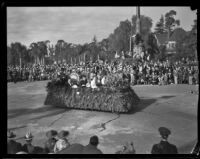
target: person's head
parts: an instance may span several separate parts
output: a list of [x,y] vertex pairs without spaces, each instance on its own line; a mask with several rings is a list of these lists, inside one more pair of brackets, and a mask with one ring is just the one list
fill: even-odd
[[15,138],[16,136],[13,132],[9,130],[7,133],[7,139],[10,140]]
[[69,131],[61,130],[58,134],[58,138],[63,139],[69,136]]
[[97,136],[95,136],[97,135],[93,136],[90,138],[90,142],[89,143],[94,146],[97,146],[99,144],[99,140]]
[[163,139],[167,140],[169,135],[171,134],[171,132],[168,128],[164,127],[160,127],[158,130],[162,138]]
[[51,139],[49,138],[55,138],[57,135],[58,134],[57,131],[53,130],[51,130],[46,133],[47,138]]

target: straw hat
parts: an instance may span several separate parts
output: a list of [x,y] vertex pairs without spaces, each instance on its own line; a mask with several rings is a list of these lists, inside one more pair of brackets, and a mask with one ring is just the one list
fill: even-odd
[[32,132],[28,132],[25,136],[25,138],[24,136],[25,140],[28,140],[26,141],[31,140],[32,140],[34,136],[30,133]]

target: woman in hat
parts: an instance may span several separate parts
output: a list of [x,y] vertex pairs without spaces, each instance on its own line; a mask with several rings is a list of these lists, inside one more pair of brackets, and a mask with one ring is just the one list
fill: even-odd
[[58,140],[55,145],[54,148],[54,153],[58,153],[57,152],[69,147],[70,146],[70,142],[69,144],[67,137],[69,136],[69,132],[64,130],[63,130],[59,132],[58,135]]
[[44,147],[44,151],[47,153],[53,153],[54,151],[54,147],[57,141],[56,137],[57,135],[57,131],[53,130],[51,130],[47,132],[46,135],[48,139],[45,143]]
[[24,138],[26,142],[23,146],[22,149],[23,151],[28,153],[31,154],[35,153],[34,149],[35,151],[35,148],[32,144],[33,135],[29,132],[25,135],[25,137]]

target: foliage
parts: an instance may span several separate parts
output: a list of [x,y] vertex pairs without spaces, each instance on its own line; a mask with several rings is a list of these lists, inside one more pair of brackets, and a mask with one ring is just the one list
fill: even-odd
[[[90,88],[85,88],[79,87],[81,88],[74,89],[68,86],[67,86],[59,80],[57,81],[53,81],[49,83],[48,82],[47,89],[48,93],[46,99],[44,103],[46,105],[50,105],[69,108],[76,109],[94,110],[99,111],[104,111],[122,113],[127,113],[136,107],[136,106],[140,100],[139,98],[131,88],[132,87],[119,88],[113,89],[110,87],[102,87],[101,86],[99,90],[93,90]],[[79,92],[78,94],[76,93]]]
[[[149,33],[151,32],[152,24],[152,19],[149,17],[142,15],[140,16],[141,26],[140,24],[141,28],[140,31],[142,36],[144,36]],[[137,17],[138,16],[134,15],[132,17],[132,32],[133,30],[132,34],[135,34],[136,26]]]
[[129,49],[129,41],[131,34],[131,22],[128,20],[124,21],[121,21],[119,26],[114,30],[114,33],[110,34],[109,38],[108,36],[109,44],[110,48],[109,49],[110,51],[114,51],[121,52],[122,50],[124,51],[128,51]]
[[157,43],[157,39],[156,39],[154,34],[153,33],[149,33],[146,40],[145,41],[145,49],[147,50],[148,54],[150,54],[151,59],[155,57],[156,54],[159,54],[159,48]]
[[166,32],[165,28],[165,24],[164,17],[162,14],[160,19],[159,22],[156,23],[155,29],[155,33],[157,33],[162,34]]
[[[61,61],[65,59],[67,63],[83,61],[85,59],[86,64],[91,60],[96,61],[98,56],[99,56],[101,60],[105,60],[109,61],[113,60],[115,53],[123,51],[125,52],[129,51],[129,47],[130,37],[135,34],[137,16],[133,15],[130,22],[129,20],[121,21],[118,27],[106,38],[98,42],[95,34],[90,43],[86,43],[82,45],[75,45],[71,43],[66,42],[62,39],[58,40],[55,46],[51,45],[47,45],[51,42],[49,40],[36,42],[31,43],[28,48],[20,43],[19,42],[13,43],[7,47],[7,61],[8,65],[19,65],[19,58],[21,57],[23,66],[29,63],[41,63],[42,60],[47,64],[51,64],[55,61]],[[187,56],[194,57],[196,51],[197,43],[197,20],[195,20],[191,31],[186,34],[184,30],[180,28],[175,29],[175,25],[176,26],[180,25],[180,21],[175,19],[176,11],[172,10],[165,14],[165,16],[162,15],[158,23],[156,24],[155,33],[159,33],[162,34],[168,31],[168,36],[171,35],[173,40],[177,41],[177,54],[174,58],[180,58],[183,56]],[[165,59],[165,50],[167,49],[162,46],[158,46],[154,35],[151,31],[152,25],[152,20],[149,16],[140,15],[141,23],[141,35],[136,35],[136,42],[143,40],[145,47],[152,57],[156,56],[154,57],[161,59]],[[159,49],[161,55],[157,55]]]
[[165,28],[168,32],[168,38],[169,38],[171,34],[175,27],[175,26],[179,26],[180,24],[180,20],[177,20],[173,17],[176,15],[176,11],[172,10],[171,10],[165,14]]

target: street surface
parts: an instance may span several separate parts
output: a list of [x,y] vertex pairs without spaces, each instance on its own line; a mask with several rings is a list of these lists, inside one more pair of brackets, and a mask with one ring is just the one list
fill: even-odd
[[[129,141],[133,141],[135,147],[136,153],[141,154],[139,153],[145,154],[150,153],[153,144],[157,143],[161,140],[157,129],[162,126],[167,127],[171,130],[172,133],[169,137],[169,141],[177,146],[179,153],[189,153],[197,140],[197,116],[198,94],[194,93],[191,93],[191,90],[198,92],[198,85],[179,85],[157,86],[133,86],[134,90],[141,100],[138,106],[138,109],[128,114],[121,114],[118,119],[116,114],[105,112],[74,110],[53,107],[51,106],[44,106],[44,101],[46,97],[46,87],[47,81],[41,81],[37,82],[20,82],[16,84],[12,83],[8,83],[8,128],[14,131],[19,138],[18,141],[24,143],[23,137],[27,131],[31,131],[34,136],[33,144],[43,146],[46,139],[45,132],[51,129],[59,130],[64,129],[70,131],[69,141],[72,143],[80,143],[84,145],[88,144],[89,138],[93,135],[97,135],[100,139],[100,143],[99,148],[105,153],[114,153],[121,148],[122,145]],[[99,125],[110,120],[113,120],[106,124],[104,129]]]

